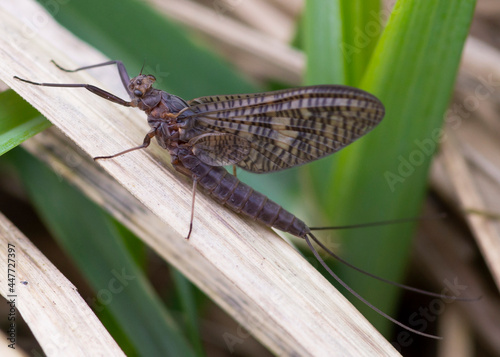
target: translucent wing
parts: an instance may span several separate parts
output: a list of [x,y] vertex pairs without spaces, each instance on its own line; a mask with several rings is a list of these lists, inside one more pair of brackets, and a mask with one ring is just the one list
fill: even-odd
[[193,148],[193,152],[200,160],[209,165],[214,166],[223,166],[236,164],[246,158],[250,151],[250,143],[246,139],[230,134],[210,133],[212,134],[204,134],[194,138],[189,142]]
[[236,164],[243,169],[258,173],[276,171],[299,165],[318,159],[341,149],[373,129],[384,117],[384,106],[375,96],[361,90],[344,86],[323,85],[252,94],[203,97],[189,101],[189,110],[179,116],[180,119],[186,118],[194,121],[190,135],[216,132],[231,134],[249,141],[250,148],[247,156]]

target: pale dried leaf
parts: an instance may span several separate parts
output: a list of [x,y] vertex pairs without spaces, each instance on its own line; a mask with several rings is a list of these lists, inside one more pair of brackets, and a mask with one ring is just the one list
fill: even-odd
[[[0,279],[0,292],[7,300],[15,299],[17,308],[35,336],[46,354],[52,356],[95,356],[99,355],[114,356],[124,356],[123,352],[112,338],[74,286],[62,274],[13,224],[0,213],[0,251],[7,257],[8,247],[14,247],[15,274],[17,279],[14,292],[10,291],[6,281],[7,273],[7,258],[0,259],[0,268],[4,273]],[[19,282],[26,281],[26,285]]]

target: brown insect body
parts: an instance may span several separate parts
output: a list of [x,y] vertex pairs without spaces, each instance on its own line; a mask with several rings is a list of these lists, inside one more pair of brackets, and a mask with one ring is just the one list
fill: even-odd
[[268,226],[273,227],[299,237],[304,237],[304,235],[310,232],[306,224],[291,213],[259,192],[255,191],[249,186],[245,184],[229,173],[225,168],[210,166],[204,163],[198,158],[190,152],[188,148],[179,149],[178,158],[180,162],[191,174],[192,179],[196,181],[213,197],[220,203],[238,213],[241,213]]
[[201,161],[193,152],[188,139],[195,136],[191,133],[192,129],[186,130],[186,123],[192,123],[192,121],[186,121],[181,124],[178,120],[179,113],[188,110],[189,106],[185,101],[178,97],[151,87],[154,81],[150,76],[140,75],[130,80],[129,89],[136,96],[132,101],[133,105],[146,112],[151,129],[160,146],[169,151],[172,164],[177,171],[189,176],[217,201],[236,212],[243,214],[266,225],[289,233],[296,236],[301,237],[310,232],[306,224],[261,193],[255,191],[232,175],[223,167],[211,166]]

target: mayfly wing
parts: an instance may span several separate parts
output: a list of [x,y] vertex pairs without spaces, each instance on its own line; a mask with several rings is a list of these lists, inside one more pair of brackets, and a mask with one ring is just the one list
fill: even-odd
[[193,153],[203,162],[212,166],[220,166],[235,165],[247,157],[251,148],[250,142],[244,138],[232,134],[216,133],[207,133],[196,137],[189,141],[189,145],[191,145],[193,149]]
[[350,87],[334,85],[321,85],[261,93],[202,97],[189,101],[189,111],[185,112],[184,119],[195,119],[194,127],[198,133],[207,133],[214,132],[231,134],[245,139],[250,143],[249,154],[236,165],[248,171],[259,173],[276,171],[303,164],[323,157],[339,150],[370,131],[381,121],[384,115],[384,107],[376,97],[364,91]]

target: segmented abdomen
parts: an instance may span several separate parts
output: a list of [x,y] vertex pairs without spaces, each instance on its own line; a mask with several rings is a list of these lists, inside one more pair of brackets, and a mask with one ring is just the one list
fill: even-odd
[[218,167],[210,166],[201,162],[196,156],[190,155],[178,156],[183,165],[192,172],[192,178],[198,181],[198,184],[204,188],[216,201],[225,205],[237,213],[241,213],[254,219],[268,226],[273,227],[296,236],[302,237],[310,231],[305,223],[289,212],[285,210],[279,205],[269,199],[264,195],[255,191],[249,186],[243,183],[234,176],[230,174],[222,167]]

